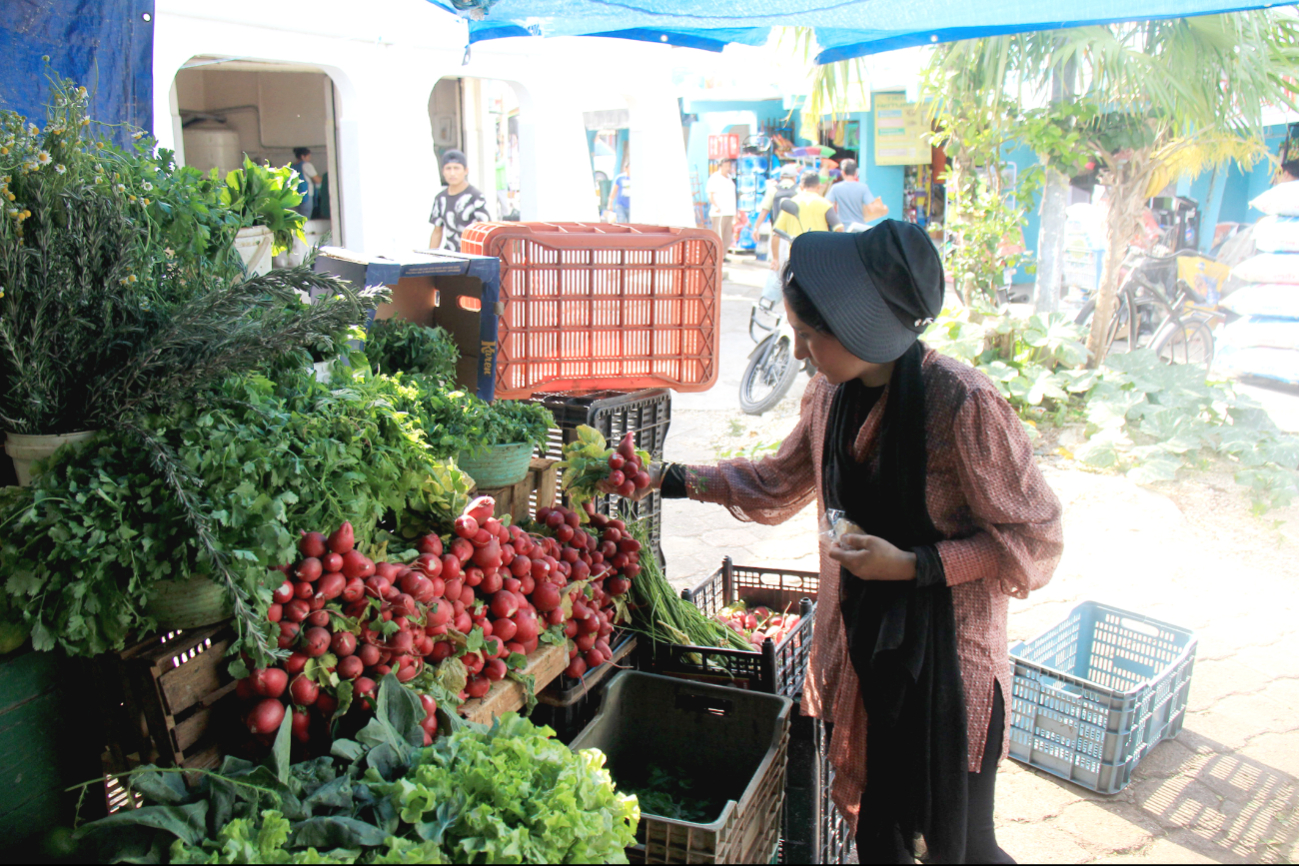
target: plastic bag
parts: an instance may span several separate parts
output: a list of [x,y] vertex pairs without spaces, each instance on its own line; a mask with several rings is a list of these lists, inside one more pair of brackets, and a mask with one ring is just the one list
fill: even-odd
[[1299,286],[1283,284],[1249,284],[1233,292],[1220,303],[1222,307],[1242,316],[1278,318],[1299,320]]
[[836,509],[828,509],[821,515],[819,538],[828,546],[839,542],[845,534],[866,534],[862,528],[846,517],[843,511]]
[[1299,252],[1299,217],[1275,216],[1267,216],[1259,220],[1255,227],[1254,238],[1257,249],[1261,252],[1292,253]]
[[1299,284],[1299,254],[1277,253],[1261,253],[1236,266],[1231,273],[1237,279],[1253,283]]
[[1267,215],[1292,216],[1299,216],[1299,181],[1292,181],[1275,185],[1251,201],[1250,206]]
[[762,292],[762,299],[775,304],[781,303],[783,296],[782,280],[779,273],[774,270],[769,270],[767,274]]

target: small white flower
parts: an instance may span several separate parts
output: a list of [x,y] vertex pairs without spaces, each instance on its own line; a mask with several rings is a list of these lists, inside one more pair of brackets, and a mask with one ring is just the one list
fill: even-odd
[[138,140],[143,137],[144,134],[143,131],[138,131],[132,134],[132,140]]
[[36,162],[43,166],[52,162],[52,157],[49,152],[43,150],[38,152],[35,158]]
[[96,173],[101,174],[105,171],[102,165],[96,164],[95,169]]
[[144,182],[142,186],[144,191],[150,191],[153,189],[153,185],[148,182]]
[[7,211],[8,216],[12,218],[18,218],[20,211],[16,208],[9,208]]
[[96,176],[95,179],[95,183],[97,184],[101,184],[104,182],[104,178],[101,176]]
[[62,164],[58,164],[54,167],[56,172],[61,175],[67,172],[66,167]]
[[125,185],[120,183],[115,186],[115,191],[121,193],[126,191]]
[[29,124],[28,129],[29,134],[33,136],[39,135],[40,131],[38,127],[33,124]]

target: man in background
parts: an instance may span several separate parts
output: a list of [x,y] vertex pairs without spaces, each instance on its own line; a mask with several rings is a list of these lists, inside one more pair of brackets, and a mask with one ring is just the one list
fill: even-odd
[[769,184],[761,203],[758,215],[751,230],[755,243],[759,243],[759,232],[769,214],[775,214],[772,218],[773,224],[780,213],[779,202],[784,198],[791,197],[797,193],[799,171],[797,163],[787,163],[781,166],[777,179]]
[[[790,199],[798,206],[798,217],[782,210],[772,227],[787,234],[792,240],[805,232],[816,231],[843,231],[843,224],[830,202],[819,194],[820,178],[816,171],[810,170],[802,174],[799,192]],[[771,239],[771,269],[779,271],[788,253],[789,244],[773,232]]]
[[315,191],[322,182],[322,177],[310,161],[311,153],[310,149],[306,147],[298,147],[294,149],[294,161],[289,167],[299,175],[297,192],[303,196],[301,203],[294,207],[295,211],[310,220],[313,209]]
[[860,231],[869,223],[888,214],[888,208],[879,197],[874,196],[868,186],[858,179],[858,167],[855,160],[846,159],[841,164],[842,179],[829,189],[826,198],[834,207],[839,217],[846,226],[848,231]]
[[731,178],[733,160],[723,159],[719,165],[718,170],[711,175],[706,186],[706,192],[710,207],[710,214],[713,230],[721,237],[723,256],[728,252],[733,242],[733,226],[737,208],[737,194],[735,184]]
[[429,222],[434,226],[429,243],[431,249],[459,252],[463,231],[475,222],[486,222],[491,220],[485,198],[481,192],[467,182],[467,160],[461,151],[452,149],[443,154],[442,174],[447,185],[435,198]]

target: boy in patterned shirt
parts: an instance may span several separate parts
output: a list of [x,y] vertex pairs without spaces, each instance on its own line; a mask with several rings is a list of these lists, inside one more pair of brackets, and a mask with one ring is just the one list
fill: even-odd
[[467,165],[465,155],[457,150],[448,150],[443,155],[442,173],[447,185],[435,198],[429,222],[434,226],[429,243],[431,249],[459,252],[462,232],[475,222],[486,222],[491,220],[484,195],[467,181]]

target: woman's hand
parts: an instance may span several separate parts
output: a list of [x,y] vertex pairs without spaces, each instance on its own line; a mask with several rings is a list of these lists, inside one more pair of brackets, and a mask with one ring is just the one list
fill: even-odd
[[847,534],[829,548],[829,556],[844,566],[851,573],[862,580],[899,581],[913,580],[916,575],[916,557],[914,553],[905,552],[879,537],[857,534]]
[[[634,502],[640,501],[651,493],[660,489],[666,472],[666,465],[661,463],[651,463],[643,469],[650,475],[650,483],[648,487],[636,490],[632,495],[624,498]],[[607,495],[617,494],[617,488],[606,479],[597,484],[597,490],[601,493]]]

